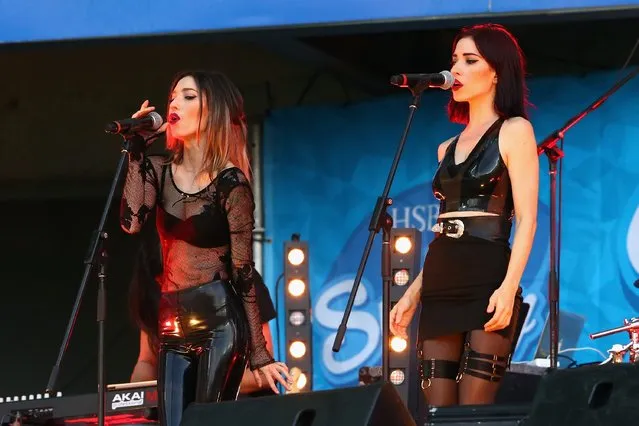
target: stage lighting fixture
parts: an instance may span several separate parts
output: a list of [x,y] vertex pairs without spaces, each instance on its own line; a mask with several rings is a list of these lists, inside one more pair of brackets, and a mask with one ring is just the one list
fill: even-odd
[[[407,330],[408,334],[408,339],[393,335],[389,336],[389,375],[388,381],[394,384],[399,394],[411,413],[417,413],[419,397],[419,373],[416,347],[418,320],[418,315],[415,315]],[[392,228],[391,233],[391,265],[392,281],[390,291],[390,305],[383,308],[390,310],[400,299],[421,270],[421,232],[414,228]]]
[[291,240],[284,243],[284,262],[285,304],[286,322],[285,330],[286,354],[286,363],[291,371],[295,371],[295,386],[296,392],[306,392],[312,390],[312,345],[311,310],[308,243],[299,239],[299,235],[295,234]]

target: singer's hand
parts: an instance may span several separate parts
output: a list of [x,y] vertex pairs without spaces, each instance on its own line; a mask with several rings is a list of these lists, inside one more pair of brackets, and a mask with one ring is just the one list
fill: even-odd
[[[155,106],[149,106],[149,101],[145,100],[141,105],[139,110],[135,112],[132,116],[132,118],[138,118],[143,117],[149,114],[150,112],[155,110]],[[168,125],[165,121],[160,128],[155,131],[142,131],[138,132],[146,141],[153,136],[160,134],[165,132]]]
[[408,291],[407,291],[394,306],[389,315],[389,328],[391,333],[408,340],[408,335],[407,328],[410,324],[419,304],[419,300],[417,296]]
[[265,376],[271,389],[272,389],[274,393],[278,394],[280,393],[276,386],[275,381],[276,380],[283,385],[286,390],[291,391],[292,380],[289,375],[289,370],[287,365],[281,362],[275,362],[262,367],[258,370],[253,370],[254,377],[258,385],[261,389],[262,383],[261,373]]

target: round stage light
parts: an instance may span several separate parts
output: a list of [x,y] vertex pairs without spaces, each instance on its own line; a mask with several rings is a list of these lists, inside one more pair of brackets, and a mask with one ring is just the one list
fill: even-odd
[[407,347],[407,341],[401,337],[395,336],[391,339],[390,345],[391,349],[395,352],[400,352],[404,351]]
[[301,311],[292,311],[289,316],[289,321],[291,325],[296,326],[300,326],[304,324],[305,320],[305,316],[303,312]]
[[395,242],[395,250],[400,253],[405,254],[409,252],[412,248],[412,242],[410,238],[403,236],[398,238],[397,238]]
[[395,284],[399,286],[403,286],[409,283],[410,278],[408,270],[404,269],[400,269],[400,270],[395,271],[393,278]]
[[292,296],[297,297],[301,296],[305,291],[305,286],[306,288],[305,282],[300,279],[294,279],[289,282],[288,287],[288,291]]
[[390,374],[390,380],[392,384],[396,385],[400,385],[404,382],[405,378],[405,374],[403,370],[399,369],[395,369],[397,370],[393,370]]
[[306,353],[306,346],[304,342],[300,341],[294,341],[290,344],[289,348],[289,352],[293,358],[299,358],[303,357]]
[[301,373],[298,378],[297,381],[297,388],[300,389],[300,390],[305,388],[308,382],[306,374],[302,373]]
[[304,262],[305,256],[304,252],[300,249],[298,248],[294,248],[289,251],[287,256],[288,260],[292,265],[297,266]]

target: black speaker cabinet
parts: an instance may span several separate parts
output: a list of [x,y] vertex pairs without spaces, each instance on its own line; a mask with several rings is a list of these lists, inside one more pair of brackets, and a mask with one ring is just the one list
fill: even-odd
[[512,404],[492,404],[490,405],[464,405],[441,407],[430,407],[423,425],[428,426],[442,425],[451,426],[519,426],[529,413],[530,405]]
[[216,426],[220,425],[251,426],[257,425],[264,426],[417,426],[392,384],[375,383],[370,385],[333,390],[265,397],[228,402],[191,404],[184,413],[181,426]]
[[526,426],[551,426],[586,425],[591,426],[625,424],[636,424],[637,420],[639,395],[639,366],[632,364],[625,364],[592,365],[571,369],[557,370],[548,374],[542,378],[538,392],[535,396],[529,418],[522,424]]

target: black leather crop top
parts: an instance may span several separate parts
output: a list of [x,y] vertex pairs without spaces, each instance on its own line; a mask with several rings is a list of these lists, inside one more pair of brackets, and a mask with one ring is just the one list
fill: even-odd
[[514,214],[514,206],[511,183],[508,171],[499,151],[499,133],[504,119],[498,119],[482,136],[465,161],[459,164],[455,164],[455,151],[459,135],[450,143],[435,173],[432,184],[434,196],[440,201],[440,214],[457,211],[473,211],[493,213],[510,220]]

